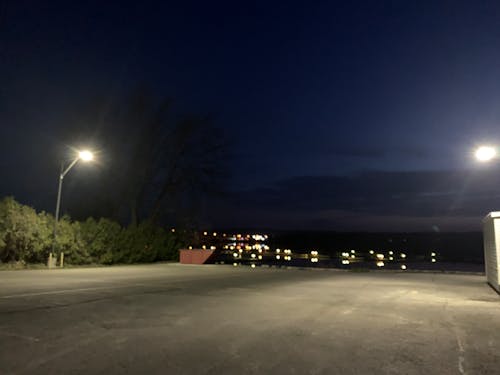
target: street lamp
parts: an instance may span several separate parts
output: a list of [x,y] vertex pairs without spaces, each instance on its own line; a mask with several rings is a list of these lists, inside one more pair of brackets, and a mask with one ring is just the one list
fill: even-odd
[[497,153],[496,149],[490,146],[480,146],[475,152],[475,156],[478,161],[482,162],[486,162],[490,161],[496,157]]
[[78,161],[81,160],[84,162],[89,162],[93,160],[94,156],[92,152],[88,150],[79,151],[75,159],[70,163],[66,169],[64,169],[64,163],[61,164],[61,171],[59,177],[59,181],[57,198],[55,214],[55,219],[53,233],[53,253],[55,250],[57,230],[57,225],[59,217],[60,204],[61,200],[62,186],[63,180],[65,176]]

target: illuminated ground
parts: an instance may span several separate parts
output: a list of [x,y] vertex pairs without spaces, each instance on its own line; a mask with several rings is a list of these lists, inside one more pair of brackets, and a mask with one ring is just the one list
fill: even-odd
[[497,374],[500,361],[500,296],[485,284],[485,276],[418,273],[400,273],[380,272],[358,273],[336,271],[286,270],[223,266],[186,266],[172,264],[162,265],[47,271],[12,271],[0,273],[0,374],[47,374],[51,373],[102,374]]

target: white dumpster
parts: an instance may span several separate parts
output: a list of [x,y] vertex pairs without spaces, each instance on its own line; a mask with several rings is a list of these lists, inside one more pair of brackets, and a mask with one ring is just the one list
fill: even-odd
[[500,218],[500,212],[490,212],[483,220],[483,235],[484,247],[485,269],[487,281],[496,291],[500,293]]

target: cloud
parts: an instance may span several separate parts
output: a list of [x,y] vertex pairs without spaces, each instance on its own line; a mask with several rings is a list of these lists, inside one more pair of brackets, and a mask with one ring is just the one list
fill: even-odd
[[449,227],[455,230],[478,229],[480,218],[490,211],[500,208],[500,174],[496,171],[479,170],[477,171],[429,171],[395,172],[374,171],[350,176],[306,176],[284,179],[272,185],[244,191],[233,192],[224,205],[232,219],[233,223],[240,221],[248,225],[255,221],[254,226],[278,226],[340,228],[360,226],[366,230],[379,230],[386,225],[395,226],[403,230],[429,228],[433,225]]

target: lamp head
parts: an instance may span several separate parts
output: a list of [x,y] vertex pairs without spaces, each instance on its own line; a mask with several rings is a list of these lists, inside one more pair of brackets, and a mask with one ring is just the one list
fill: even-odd
[[495,148],[488,146],[481,146],[476,150],[475,155],[476,159],[481,162],[487,162],[491,160],[496,157],[497,153],[495,149]]
[[78,155],[81,160],[87,162],[92,161],[94,158],[93,153],[90,151],[87,150],[83,150],[79,152]]

